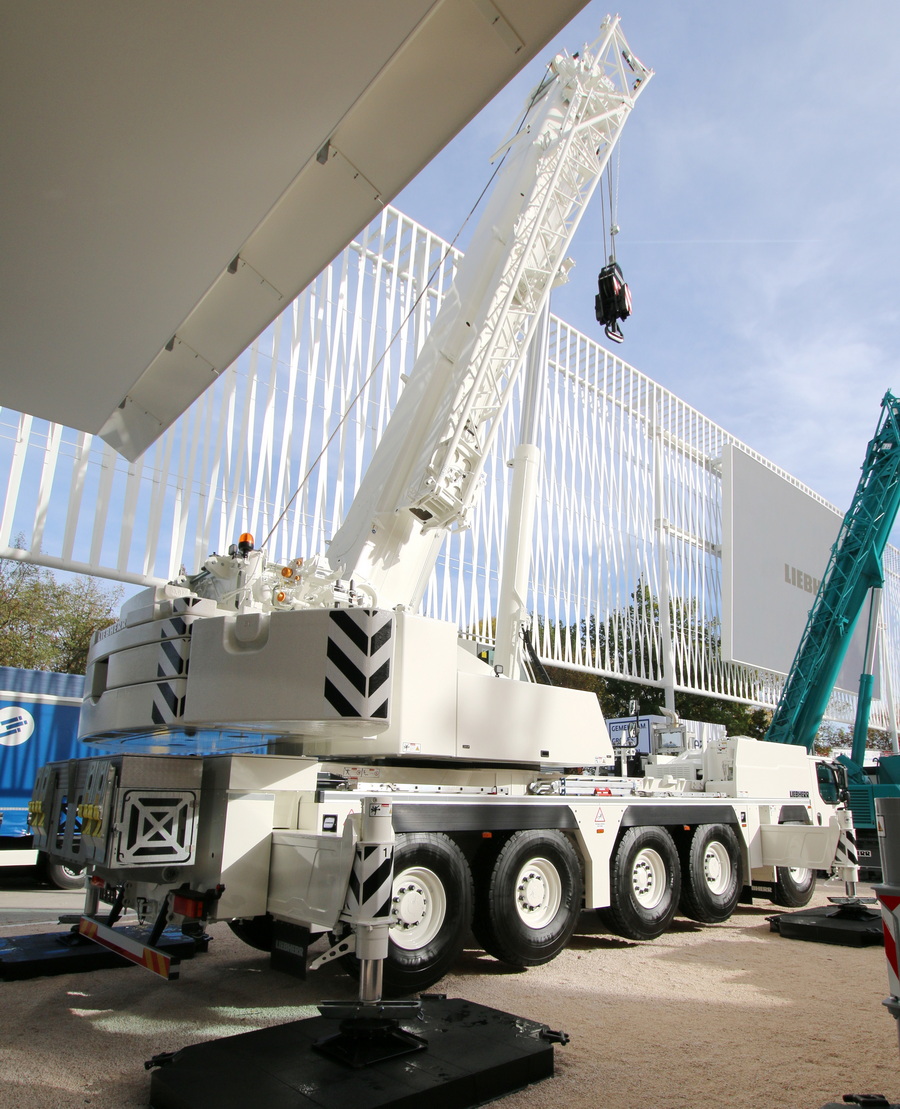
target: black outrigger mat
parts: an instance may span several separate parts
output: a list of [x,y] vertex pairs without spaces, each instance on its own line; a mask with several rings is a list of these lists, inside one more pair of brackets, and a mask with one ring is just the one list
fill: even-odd
[[553,1041],[560,1036],[540,1024],[461,999],[424,996],[420,1017],[400,1021],[401,1028],[427,1040],[427,1049],[355,1069],[321,1054],[312,1045],[337,1032],[337,1021],[321,1016],[191,1046],[148,1064],[159,1063],[151,1078],[150,1104],[156,1109],[243,1109],[250,1105],[263,1105],[268,1109],[365,1109],[463,1109],[478,1106],[553,1075]]
[[855,947],[878,945],[884,942],[881,913],[867,909],[864,905],[852,902],[824,907],[815,907],[769,917],[770,929],[787,938]]
[[[10,980],[82,972],[98,969],[130,967],[136,965],[123,957],[71,931],[58,933],[33,934],[11,937],[0,937],[0,978]],[[155,946],[173,957],[173,962],[207,950],[209,939],[207,935],[196,938],[185,937],[178,929],[165,930]],[[115,930],[130,938],[142,941],[146,939],[146,928],[125,925]]]
[[841,1103],[829,1103],[821,1109],[846,1109],[850,1106],[856,1105],[865,1109],[900,1109],[900,1104],[890,1102],[882,1095],[845,1095]]

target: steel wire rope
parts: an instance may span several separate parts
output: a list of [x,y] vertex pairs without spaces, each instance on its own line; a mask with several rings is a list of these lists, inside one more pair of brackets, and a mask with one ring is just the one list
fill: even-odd
[[264,549],[308,481],[334,439],[349,417],[364,391],[381,365],[438,274],[481,203],[503,165],[515,138],[519,135],[531,109],[548,87],[552,79],[548,65],[547,72],[529,100],[511,139],[505,144],[506,148],[458,230],[433,268],[421,290],[398,325],[382,353],[375,362],[338,421],[301,481],[289,499],[261,544]]
[[608,160],[606,168],[606,180],[610,222],[609,228],[608,253],[608,259],[611,263],[616,261],[615,241],[616,231],[612,173],[612,166]]

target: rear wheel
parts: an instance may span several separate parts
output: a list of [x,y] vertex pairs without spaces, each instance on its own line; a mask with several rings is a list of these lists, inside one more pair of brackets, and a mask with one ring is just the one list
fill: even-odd
[[552,960],[568,942],[577,923],[582,903],[582,877],[579,857],[569,840],[558,830],[523,830],[483,854],[477,866],[476,907],[472,930],[485,951],[501,961],[517,966],[536,966]]
[[681,853],[682,883],[680,910],[689,918],[704,923],[719,923],[728,919],[733,913],[738,903],[742,887],[740,846],[733,829],[727,825],[699,825]]
[[667,929],[678,907],[681,885],[681,875],[677,850],[670,834],[662,826],[631,827],[624,832],[615,850],[611,865],[611,905],[597,911],[610,931],[627,938],[637,940],[655,939]]
[[790,908],[799,908],[807,905],[813,896],[816,878],[815,871],[808,868],[792,867],[777,867],[775,887],[771,899],[774,904]]

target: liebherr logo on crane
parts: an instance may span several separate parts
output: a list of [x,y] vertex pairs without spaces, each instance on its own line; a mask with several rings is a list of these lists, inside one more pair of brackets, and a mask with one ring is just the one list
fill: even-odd
[[389,612],[365,609],[339,609],[331,612],[326,654],[325,681],[325,699],[342,717],[388,719],[390,664],[393,646],[393,615]]

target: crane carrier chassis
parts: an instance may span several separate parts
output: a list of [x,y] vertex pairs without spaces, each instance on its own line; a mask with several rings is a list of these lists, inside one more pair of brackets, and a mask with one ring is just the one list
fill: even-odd
[[[37,843],[62,861],[91,868],[84,931],[97,940],[99,900],[133,908],[155,933],[180,924],[188,935],[219,919],[256,947],[301,949],[322,932],[332,936],[328,958],[342,957],[352,973],[357,931],[389,912],[391,942],[383,973],[386,993],[423,990],[450,970],[471,930],[488,953],[518,967],[548,962],[568,943],[582,909],[598,909],[610,930],[633,939],[651,939],[664,932],[677,912],[707,924],[724,920],[755,891],[791,907],[808,901],[817,871],[831,869],[848,823],[829,766],[798,747],[733,736],[696,741],[686,725],[655,725],[653,751],[638,777],[614,774],[616,755],[594,695],[505,679],[458,642],[454,626],[406,612],[356,608],[225,615],[211,602],[171,585],[141,595],[92,650],[82,728],[114,745],[118,728],[129,736],[118,751],[43,767],[36,783],[30,816]],[[259,742],[267,732],[295,731],[270,753],[153,754],[153,744],[206,743],[224,718],[232,723],[219,742]],[[166,727],[145,735],[145,753],[134,753],[128,713],[145,718],[149,702],[172,705]],[[364,701],[353,703],[333,664],[356,641],[359,671],[368,675]],[[390,817],[388,834],[368,835],[361,822],[367,809]],[[180,660],[181,676],[135,682],[175,656]]]

